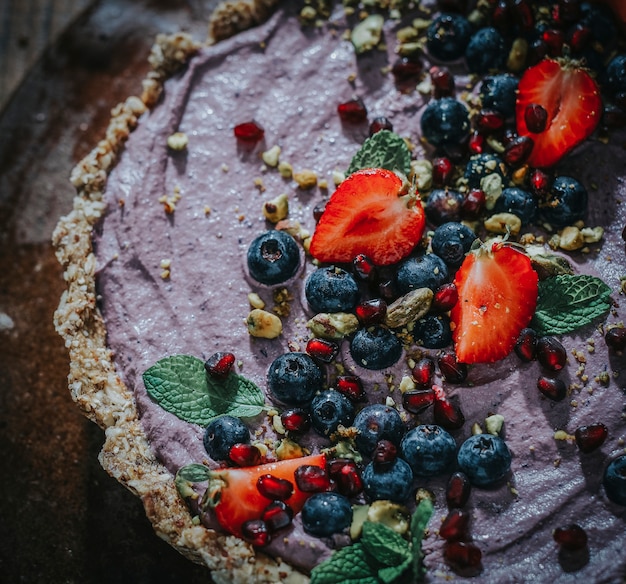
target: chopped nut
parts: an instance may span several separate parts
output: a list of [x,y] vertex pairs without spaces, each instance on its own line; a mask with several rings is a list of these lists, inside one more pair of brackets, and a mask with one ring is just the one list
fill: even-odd
[[585,242],[579,229],[574,226],[567,226],[559,233],[559,248],[571,251],[577,250],[583,247]]
[[430,308],[433,296],[433,291],[429,288],[420,288],[411,291],[398,299],[388,306],[385,318],[385,324],[391,328],[397,328],[405,326],[417,320],[425,315]]
[[282,460],[299,458],[307,455],[310,452],[289,438],[283,438],[275,450],[277,459]]
[[278,166],[279,162],[279,157],[281,152],[281,148],[277,145],[264,152],[263,152],[261,156],[263,161],[266,165],[274,168]]
[[314,316],[306,325],[316,337],[339,340],[357,331],[359,327],[359,323],[357,318],[354,314],[338,312],[340,313],[320,313]]
[[581,228],[581,234],[585,243],[595,243],[599,242],[602,238],[604,234],[604,230],[602,227],[588,228]]
[[472,426],[471,430],[471,434],[474,435],[482,434],[483,432],[482,428],[481,427],[478,423],[474,423]]
[[521,219],[512,213],[497,213],[484,221],[484,228],[490,232],[501,234],[511,233],[513,235],[517,235],[521,228]]
[[354,27],[351,34],[351,41],[357,54],[361,54],[372,49],[378,45],[381,39],[384,22],[384,17],[379,14],[373,14],[368,16]]
[[332,178],[333,182],[336,186],[340,185],[345,179],[346,178],[345,173],[342,172],[338,170],[334,170],[332,174]]
[[160,261],[160,267],[163,269],[169,269],[171,266],[171,259],[167,258],[165,258]]
[[273,223],[277,223],[286,218],[289,212],[288,194],[281,194],[269,201],[266,201],[263,206],[263,213],[267,220]]
[[433,169],[432,164],[429,160],[422,159],[411,161],[410,167],[409,180],[414,181],[419,192],[428,191],[432,186],[432,181]]
[[485,419],[485,424],[487,432],[490,434],[497,436],[499,435],[502,429],[504,422],[504,417],[498,413],[493,415],[489,416]]
[[507,69],[513,73],[518,73],[522,71],[526,65],[526,59],[528,51],[528,43],[525,38],[518,37],[513,42],[507,60]]
[[[496,201],[502,193],[503,188],[501,176],[495,172],[494,172],[482,178],[480,182],[480,187],[485,194],[485,206],[487,210],[491,210],[494,208]],[[486,166],[490,165],[488,162]]]
[[284,434],[287,432],[286,431],[283,425],[280,415],[275,414],[272,418],[272,424],[275,431],[279,434]]
[[172,150],[177,151],[181,151],[187,148],[188,142],[188,138],[186,134],[182,132],[177,132],[167,137],[167,146]]
[[410,391],[416,388],[415,382],[413,380],[411,376],[403,376],[399,385],[400,392],[403,393]]
[[284,178],[289,179],[291,178],[293,174],[293,170],[291,164],[281,161],[278,164],[278,171],[280,175]]
[[271,313],[264,310],[254,308],[249,314],[246,320],[249,334],[254,337],[273,339],[278,337],[282,331],[282,323],[279,317]]
[[309,169],[305,169],[298,172],[294,173],[293,177],[297,184],[300,189],[304,190],[308,190],[314,188],[317,184],[317,176],[315,172]]
[[262,309],[265,307],[265,303],[257,293],[252,292],[248,294],[248,300],[251,307],[258,309]]

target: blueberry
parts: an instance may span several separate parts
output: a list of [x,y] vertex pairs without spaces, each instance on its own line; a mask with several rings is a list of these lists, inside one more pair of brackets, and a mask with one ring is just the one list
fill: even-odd
[[616,55],[609,63],[606,69],[606,86],[611,92],[616,93],[626,92],[626,55]]
[[487,153],[483,153],[471,157],[467,163],[464,174],[470,188],[480,188],[482,179],[492,174],[496,173],[504,181],[505,176],[504,169],[505,168],[503,160],[498,155]]
[[541,201],[539,205],[539,212],[542,218],[547,222],[556,227],[563,227],[571,225],[577,221],[583,219],[586,213],[588,200],[588,195],[586,190],[580,182],[573,178],[565,176],[558,176],[554,180],[547,198]]
[[591,30],[591,40],[605,49],[611,47],[617,39],[618,34],[618,30],[616,26],[616,20],[611,11],[608,7],[588,2],[582,2],[580,6],[581,17],[580,22]]
[[458,59],[462,57],[471,36],[471,26],[468,20],[461,15],[444,13],[435,18],[427,29],[427,36],[426,45],[429,52],[434,58],[443,61],[450,61]]
[[353,425],[359,432],[355,439],[356,445],[360,453],[368,456],[372,453],[378,442],[383,439],[388,440],[398,447],[406,429],[404,424],[397,410],[388,406],[380,404],[373,404],[365,407],[355,417]]
[[454,461],[456,446],[454,438],[442,427],[435,425],[420,425],[407,432],[401,443],[401,456],[408,462],[416,476],[434,476],[445,472]]
[[321,435],[328,436],[337,430],[340,425],[348,427],[352,424],[354,417],[354,406],[350,399],[341,393],[331,388],[320,393],[314,397],[311,403],[311,422],[314,429]]
[[455,269],[460,266],[476,238],[476,234],[467,226],[458,222],[448,222],[437,227],[431,240],[431,245],[433,253],[444,261],[448,267]]
[[425,288],[429,288],[434,291],[448,280],[449,272],[446,264],[440,257],[433,253],[429,253],[419,257],[413,257],[403,261],[398,270],[396,277],[396,287],[399,293],[403,295],[415,289]]
[[303,527],[306,532],[317,537],[327,537],[342,531],[350,525],[352,521],[352,507],[348,499],[344,496],[340,494],[332,492],[321,492],[313,495],[307,499],[301,511],[301,518]]
[[396,336],[387,329],[377,326],[361,329],[355,334],[350,343],[350,353],[357,364],[367,369],[374,370],[381,370],[392,366],[400,359],[402,352],[402,347],[401,343]]
[[489,76],[484,79],[481,86],[480,93],[483,108],[496,110],[508,118],[515,116],[515,107],[517,94],[517,90],[519,81],[516,77],[510,74],[496,74],[498,75]]
[[447,188],[443,189],[435,189],[431,191],[425,204],[424,209],[429,222],[436,226],[452,221],[460,221],[462,214],[462,209],[464,198],[461,193],[452,189]]
[[450,326],[450,319],[446,314],[436,315],[429,314],[416,321],[413,328],[412,335],[415,340],[416,344],[429,349],[440,349],[446,347],[452,343],[452,332]]
[[434,146],[456,145],[464,141],[469,136],[470,126],[468,110],[462,103],[451,97],[432,100],[425,109],[421,118],[421,128],[423,136]]
[[228,415],[223,415],[210,422],[206,428],[203,439],[203,443],[207,452],[212,459],[217,461],[228,460],[228,455],[231,448],[236,443],[250,443],[250,432],[246,425],[238,418]]
[[470,437],[461,445],[457,457],[459,467],[468,477],[472,485],[481,487],[491,485],[501,480],[509,472],[511,461],[511,454],[505,442],[499,437],[489,434],[478,434]]
[[506,56],[505,43],[501,34],[494,27],[486,27],[477,31],[471,38],[465,52],[466,62],[471,73],[484,74],[492,70],[500,69],[504,65]]
[[284,231],[274,230],[263,233],[255,238],[248,248],[247,257],[248,268],[251,276],[257,281],[263,284],[272,285],[283,283],[295,275],[300,265],[300,254],[298,246],[293,237]]
[[626,455],[621,455],[610,462],[604,472],[603,481],[604,488],[607,496],[611,501],[620,505],[626,505]]
[[371,462],[365,467],[362,475],[364,492],[370,500],[389,500],[398,503],[404,503],[409,497],[411,493],[413,480],[413,473],[410,466],[402,459],[396,458],[394,462],[388,465],[376,465]]
[[288,405],[304,405],[309,403],[317,392],[322,389],[323,381],[323,374],[321,369],[310,356],[304,353],[292,352],[278,356],[269,367],[267,378],[267,385],[269,392],[274,399]]
[[325,312],[335,313],[352,311],[355,307],[359,300],[359,292],[358,287],[352,275],[341,268],[332,266],[319,269],[311,273],[306,282],[305,289],[305,294],[311,309],[318,313]]
[[530,223],[535,219],[537,212],[537,204],[534,197],[527,191],[514,186],[509,188],[505,188],[497,199],[494,208],[494,212],[499,213],[511,213],[519,217],[523,225]]

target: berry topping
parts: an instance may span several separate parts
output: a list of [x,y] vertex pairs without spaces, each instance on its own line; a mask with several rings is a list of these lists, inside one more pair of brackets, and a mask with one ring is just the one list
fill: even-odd
[[454,430],[459,429],[465,424],[465,418],[459,406],[448,398],[444,393],[442,388],[435,386],[434,389],[435,393],[435,397],[433,414],[435,423],[448,430]]
[[542,105],[533,103],[528,103],[524,111],[524,118],[526,126],[529,132],[534,133],[541,133],[546,129],[548,121],[548,113]]
[[285,282],[296,274],[300,265],[300,251],[293,237],[284,231],[272,230],[259,235],[250,245],[247,254],[247,264],[251,277],[263,284],[271,286]]
[[328,473],[336,488],[336,491],[345,496],[349,497],[353,497],[359,494],[363,489],[363,483],[361,473],[357,465],[353,460],[347,459],[334,459],[328,463]]
[[470,542],[463,542],[458,541],[447,544],[444,550],[444,556],[445,560],[458,570],[476,569],[480,567],[482,559],[482,553],[476,545]]
[[350,426],[354,418],[354,407],[351,401],[343,394],[333,389],[329,389],[321,392],[312,399],[311,406],[311,420],[313,428],[320,434],[325,436],[329,436],[337,430],[340,424],[346,427]]
[[617,352],[622,352],[626,347],[626,327],[615,326],[608,329],[605,334],[605,341],[608,347],[613,350]]
[[373,404],[364,407],[356,416],[354,420],[354,426],[358,432],[355,439],[356,446],[361,453],[370,456],[380,440],[388,440],[398,446],[406,430],[404,423],[396,409],[380,404]]
[[421,123],[422,136],[434,146],[454,145],[462,143],[469,135],[470,126],[468,109],[459,101],[450,97],[444,97],[440,99],[431,100],[422,114]]
[[409,496],[411,492],[413,481],[413,473],[409,464],[400,458],[396,458],[394,461],[386,465],[378,465],[371,461],[365,468],[362,475],[364,492],[369,500],[387,500],[399,503],[405,502]]
[[411,371],[412,378],[417,386],[423,389],[430,388],[432,384],[432,381],[435,369],[434,361],[429,357],[423,357],[414,366]]
[[338,376],[336,380],[336,390],[338,391],[353,401],[360,401],[367,397],[361,380],[358,376],[348,375]]
[[586,533],[583,528],[576,524],[571,524],[564,527],[559,527],[554,530],[553,535],[554,541],[564,549],[571,551],[581,550],[586,548],[588,539]]
[[260,476],[257,481],[257,488],[261,494],[271,500],[275,500],[284,501],[288,499],[292,496],[294,488],[293,482],[289,480],[280,478],[268,473]]
[[494,109],[499,112],[507,118],[512,118],[515,114],[515,109],[516,95],[518,84],[518,79],[514,76],[510,74],[500,74],[486,77],[482,81],[480,91],[480,96],[483,108]]
[[543,367],[552,371],[560,371],[565,366],[567,359],[567,354],[565,349],[559,340],[552,336],[545,336],[538,339],[536,347],[536,355],[538,360]]
[[264,136],[264,130],[260,125],[253,121],[252,121],[239,124],[234,127],[234,135],[239,140],[253,144],[261,141]]
[[458,360],[455,352],[445,351],[438,354],[437,363],[441,373],[445,380],[451,383],[462,383],[467,378],[468,368],[466,364]]
[[506,444],[501,438],[488,434],[477,434],[468,438],[460,447],[457,458],[460,469],[466,474],[471,484],[480,487],[489,486],[503,479],[509,471],[511,462],[511,454]]
[[537,339],[537,334],[533,329],[529,328],[522,329],[514,347],[515,352],[520,359],[525,362],[530,362],[534,360],[536,355]]
[[352,261],[352,263],[355,275],[359,280],[368,282],[376,279],[377,273],[376,267],[370,259],[363,254],[357,254]]
[[256,547],[263,547],[270,543],[271,537],[268,526],[262,519],[255,519],[244,522],[241,528],[241,534],[244,539]]
[[332,486],[329,475],[326,468],[316,465],[303,465],[298,467],[295,473],[295,482],[299,490],[306,492],[321,492],[329,490]]
[[318,269],[311,273],[306,282],[305,289],[305,294],[310,307],[314,312],[348,312],[353,310],[359,300],[359,292],[357,284],[350,273],[338,267],[331,266]]
[[387,310],[387,304],[382,298],[375,298],[360,303],[356,306],[355,313],[360,323],[364,326],[370,326],[383,323],[384,322]]
[[433,349],[438,349],[443,348],[451,344],[452,340],[452,332],[450,326],[450,318],[445,314],[428,314],[415,322],[412,334],[417,344],[426,348]]
[[421,239],[425,224],[424,212],[420,201],[413,193],[403,195],[403,182],[395,173],[382,169],[366,169],[355,172],[342,182],[330,199],[312,237],[310,248],[311,256],[322,262],[338,262],[349,263],[359,254],[365,254],[375,265],[386,265],[394,263],[407,256]]
[[225,352],[217,352],[208,358],[204,365],[205,369],[210,376],[219,379],[225,379],[231,371],[235,362],[235,356],[233,353]]
[[589,425],[581,426],[576,429],[574,434],[576,443],[580,451],[584,453],[589,453],[600,447],[605,441],[608,435],[608,429],[603,423],[595,423]]
[[306,349],[307,354],[325,363],[330,363],[336,356],[339,350],[339,346],[335,343],[329,340],[318,338],[312,338],[307,342]]
[[358,330],[350,342],[350,353],[357,364],[366,369],[373,370],[379,370],[388,368],[395,364],[400,358],[402,354],[402,344],[392,332],[385,328],[377,326],[370,327]]
[[402,440],[400,448],[402,457],[408,462],[416,476],[434,476],[445,472],[453,462],[456,450],[456,444],[453,437],[442,427],[435,425],[419,425],[408,432]]
[[439,529],[439,535],[444,539],[449,542],[466,540],[469,536],[469,529],[470,515],[468,512],[461,509],[455,508],[450,511],[443,521]]
[[397,289],[400,294],[405,294],[413,290],[423,288],[429,288],[434,291],[447,281],[449,272],[446,264],[440,257],[435,254],[426,254],[419,257],[412,257],[404,261],[399,268],[396,277],[396,283]]
[[310,356],[304,353],[293,352],[281,355],[274,360],[269,368],[267,378],[267,385],[270,395],[278,401],[290,405],[301,405],[308,404],[316,393],[322,389],[323,377],[321,369]]
[[432,162],[432,176],[433,186],[440,187],[450,185],[454,170],[454,166],[450,159],[446,157],[437,157]]
[[248,427],[238,418],[228,415],[223,415],[216,418],[209,423],[205,431],[203,439],[204,446],[207,452],[212,459],[218,461],[228,460],[231,448],[236,444],[250,442],[250,433]]
[[448,68],[444,66],[434,66],[429,69],[433,91],[433,96],[435,99],[439,99],[443,97],[452,97],[455,93],[455,86],[454,77]]
[[462,216],[468,219],[477,219],[485,208],[486,200],[486,196],[483,190],[476,188],[472,188],[467,194],[463,200],[461,206]]
[[386,465],[392,463],[397,457],[397,448],[395,444],[389,440],[383,439],[377,443],[372,453],[372,462],[377,465]]
[[464,176],[467,180],[468,184],[471,188],[480,188],[482,179],[496,172],[504,181],[504,165],[502,159],[497,155],[489,153],[485,153],[472,156],[467,163],[465,170]]
[[567,396],[567,387],[565,383],[562,379],[548,376],[539,376],[537,383],[537,387],[542,394],[547,398],[553,401],[561,401]]
[[446,502],[449,509],[460,508],[464,507],[468,501],[471,490],[471,485],[467,477],[464,473],[457,471],[451,475],[446,488]]
[[317,537],[327,537],[342,531],[349,526],[352,520],[352,508],[348,499],[344,496],[340,494],[331,492],[325,492],[312,495],[305,503],[301,513],[302,523],[305,531],[310,534]]
[[274,501],[266,507],[261,516],[261,520],[266,524],[269,531],[273,533],[289,525],[293,518],[293,512],[289,506],[282,501]]
[[504,161],[510,166],[514,168],[522,166],[527,160],[534,146],[534,141],[528,136],[519,136],[507,143],[503,156]]
[[467,255],[455,278],[455,284],[459,293],[459,301],[451,310],[451,319],[455,326],[453,333],[456,354],[459,361],[465,363],[493,362],[503,358],[511,352],[522,329],[528,325],[535,311],[538,289],[538,275],[532,268],[529,257],[504,243],[494,243],[490,249],[484,246]]
[[603,485],[607,496],[612,502],[626,507],[626,455],[621,455],[610,462],[605,470],[603,477]]
[[289,432],[294,432],[298,433],[307,431],[311,425],[309,413],[305,410],[300,408],[292,408],[284,411],[280,417],[283,428]]
[[417,390],[406,391],[403,395],[403,405],[404,409],[413,414],[419,414],[433,404],[435,400],[435,392],[431,389],[421,389]]
[[484,74],[490,71],[500,69],[504,63],[506,56],[505,43],[501,34],[494,27],[486,27],[478,30],[471,38],[466,48],[465,54],[466,60],[469,70],[473,73]]
[[351,124],[359,124],[367,121],[367,117],[368,113],[364,103],[360,98],[356,98],[342,103],[337,106],[337,111],[339,116],[342,121]]
[[469,251],[476,237],[475,233],[468,227],[462,223],[454,222],[448,222],[437,227],[433,235],[431,242],[433,253],[442,259],[450,267],[456,269],[461,265],[465,256]]
[[437,189],[432,190],[426,202],[424,209],[429,222],[436,226],[438,226],[446,222],[455,222],[460,220],[464,198],[460,192],[449,188]]
[[373,119],[369,127],[369,132],[370,136],[382,130],[387,130],[393,132],[393,126],[389,119],[383,116],[381,116]]
[[517,187],[512,187],[504,189],[496,201],[494,211],[498,213],[511,213],[519,217],[523,226],[533,221],[537,212],[537,205],[532,195],[527,191]]
[[247,443],[236,443],[230,448],[228,457],[231,462],[237,466],[242,467],[257,466],[263,462],[263,456],[259,448],[254,445]]
[[456,60],[463,56],[471,35],[471,26],[469,22],[465,17],[458,14],[449,14],[443,13],[436,17],[429,26],[427,30],[427,35],[426,46],[429,52],[434,58],[444,62]]
[[[529,165],[537,167],[549,167],[555,164],[574,147],[592,134],[600,119],[602,104],[598,87],[587,71],[581,68],[574,62],[567,62],[559,60],[545,59],[536,65],[526,70],[519,83],[516,110],[517,131],[519,135],[530,135],[536,143],[528,160]],[[546,129],[541,132],[533,132],[526,123],[526,113],[528,105],[540,105],[547,113]]]
[[563,227],[574,224],[575,222],[584,218],[587,210],[588,198],[587,190],[580,182],[573,178],[568,176],[558,176],[553,181],[547,195],[541,199],[539,206],[539,211],[542,218],[549,223],[556,227]]

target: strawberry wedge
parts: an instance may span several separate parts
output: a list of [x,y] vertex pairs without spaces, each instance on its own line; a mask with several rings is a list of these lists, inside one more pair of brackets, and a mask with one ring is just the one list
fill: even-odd
[[403,194],[404,183],[394,172],[383,169],[364,169],[353,173],[338,187],[329,200],[312,237],[310,252],[315,259],[325,263],[349,263],[359,254],[365,254],[375,265],[387,265],[395,263],[407,256],[421,239],[425,225],[425,214],[419,199],[415,193]]
[[528,325],[536,308],[538,289],[538,275],[532,268],[529,257],[509,245],[499,242],[489,247],[483,246],[469,253],[456,274],[455,281],[459,298],[451,313],[455,351],[459,361],[467,364],[495,362],[505,357],[511,352],[522,329]]

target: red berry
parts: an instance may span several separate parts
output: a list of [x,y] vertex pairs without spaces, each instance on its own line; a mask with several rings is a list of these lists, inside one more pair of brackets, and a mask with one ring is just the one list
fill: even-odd
[[557,338],[550,336],[545,336],[538,339],[536,351],[537,358],[542,366],[552,371],[560,371],[565,366],[567,358],[567,354],[565,349]]
[[293,493],[294,485],[289,480],[280,478],[271,474],[260,475],[257,481],[257,488],[261,494],[271,500],[279,500],[283,501],[289,499]]
[[574,434],[576,443],[581,452],[585,453],[589,453],[600,447],[605,441],[608,435],[608,429],[603,423],[595,423],[585,426],[581,426],[576,429]]
[[293,518],[293,512],[289,506],[282,501],[274,501],[268,505],[266,509],[263,512],[261,518],[266,524],[270,532],[274,532],[287,526],[290,524]]
[[466,379],[468,370],[467,365],[458,361],[456,356],[453,352],[449,352],[441,352],[438,357],[437,363],[442,374],[447,381],[451,383],[461,383]]
[[535,20],[533,10],[533,8],[528,0],[516,0],[510,3],[511,16],[517,27],[526,34],[533,31],[535,24]]
[[256,466],[263,463],[263,455],[257,447],[248,443],[237,443],[232,446],[229,451],[228,456],[231,462],[240,467],[249,467]]
[[335,343],[326,339],[316,338],[312,338],[307,342],[306,349],[307,354],[325,363],[330,363],[336,356],[339,350],[339,346]]
[[463,216],[469,219],[477,219],[485,208],[486,200],[486,194],[480,189],[476,189],[469,190],[462,203],[462,212]]
[[431,387],[435,368],[435,363],[430,357],[424,357],[416,363],[411,372],[413,380],[414,380],[417,386],[423,389]]
[[546,129],[548,120],[548,112],[541,104],[532,103],[527,105],[524,111],[524,119],[529,132],[534,133],[541,133]]
[[422,72],[423,68],[423,64],[419,59],[410,57],[399,57],[392,66],[391,72],[394,77],[397,84],[403,85],[409,82],[416,81]]
[[231,371],[235,362],[235,354],[228,352],[216,352],[207,359],[204,365],[205,369],[210,376],[217,379],[225,379]]
[[554,378],[546,376],[540,376],[537,382],[537,386],[540,392],[546,397],[554,401],[561,401],[567,396],[567,388],[564,382],[559,378]]
[[241,529],[242,534],[245,540],[257,547],[262,547],[268,544],[271,538],[268,527],[260,518],[256,520],[249,520],[242,524]]
[[381,297],[387,301],[392,301],[396,298],[397,292],[393,280],[386,280],[379,283],[378,289]]
[[435,400],[435,392],[431,389],[419,389],[417,390],[408,391],[403,394],[403,405],[404,409],[413,414],[419,414],[433,404]]
[[344,376],[338,376],[336,382],[336,390],[338,391],[347,397],[352,401],[361,401],[367,396],[361,380],[358,376],[348,375]]
[[471,154],[479,154],[483,153],[484,149],[484,145],[485,139],[484,135],[480,133],[475,131],[470,136],[468,144],[468,148]]
[[533,139],[529,136],[518,136],[506,145],[503,157],[505,162],[510,166],[515,168],[523,165],[529,157],[534,145]]
[[387,303],[381,298],[372,299],[364,301],[358,304],[355,309],[355,313],[360,323],[365,326],[369,326],[382,323],[384,321],[387,311]]
[[311,422],[309,413],[301,408],[292,408],[284,411],[281,415],[281,422],[285,430],[289,432],[304,432],[309,429]]
[[375,464],[384,466],[389,464],[396,460],[397,456],[397,448],[391,441],[384,439],[377,443],[372,454],[372,460]]
[[334,459],[328,463],[328,472],[330,477],[335,484],[337,492],[348,497],[354,497],[363,490],[363,483],[360,471],[357,465],[353,460],[347,459]]
[[605,334],[605,341],[608,347],[613,350],[617,352],[622,352],[626,347],[626,327],[621,327],[616,326],[608,329]]
[[537,334],[532,328],[523,328],[514,347],[514,351],[521,360],[525,362],[530,362],[535,359],[537,342]]
[[468,512],[461,509],[452,509],[448,514],[442,523],[439,529],[439,535],[444,539],[449,542],[466,540],[469,535],[469,529],[470,515]]
[[254,121],[240,123],[234,127],[234,134],[236,138],[244,142],[255,143],[260,142],[264,136],[264,129]]
[[435,394],[434,409],[434,419],[435,423],[448,430],[455,430],[461,428],[465,422],[465,418],[459,406],[449,400],[441,387],[433,386]]
[[433,66],[429,71],[433,88],[433,98],[438,99],[444,97],[450,97],[454,95],[455,89],[454,77],[448,68],[441,66]]
[[432,176],[433,184],[438,187],[449,185],[451,181],[454,171],[454,166],[448,157],[437,157],[432,162],[433,167]]
[[574,52],[580,53],[589,46],[592,39],[592,32],[589,26],[578,22],[569,33],[569,45]]
[[492,23],[497,29],[506,35],[508,34],[511,28],[511,16],[509,8],[509,3],[505,0],[496,0],[492,15]]
[[353,267],[355,275],[362,281],[372,281],[376,279],[377,273],[376,267],[370,259],[363,254],[357,254],[353,260]]
[[435,291],[431,304],[430,310],[434,312],[448,312],[455,306],[458,301],[458,292],[454,283],[445,283]]
[[544,31],[541,36],[541,40],[546,44],[548,55],[552,57],[558,57],[562,55],[565,38],[562,30],[551,28]]
[[297,487],[302,491],[307,492],[319,492],[331,490],[330,489],[332,485],[326,469],[312,465],[302,465],[295,470],[295,479]]
[[558,0],[558,21],[561,23],[571,23],[576,21],[580,18],[581,14],[580,6],[581,0]]
[[480,566],[482,559],[482,554],[479,548],[474,543],[460,542],[451,542],[446,545],[444,552],[444,558],[452,565],[459,569],[470,569],[477,568]]
[[471,490],[471,486],[468,478],[464,473],[457,471],[451,475],[446,488],[446,501],[449,509],[464,507],[468,501]]
[[353,99],[338,105],[337,110],[340,117],[343,122],[354,124],[359,124],[367,121],[367,110],[363,102],[360,98],[355,98]]
[[551,182],[550,175],[544,171],[540,169],[533,169],[530,175],[530,185],[532,190],[534,194],[539,196],[547,194],[551,186]]
[[504,115],[498,111],[484,109],[479,112],[474,121],[477,129],[482,134],[491,134],[499,131],[503,129],[505,122]]
[[369,135],[371,136],[380,131],[383,130],[393,131],[393,126],[389,119],[383,116],[378,117],[374,118],[369,127]]
[[575,551],[584,549],[587,545],[588,538],[585,530],[576,524],[567,525],[569,526],[556,528],[553,533],[554,540],[563,548],[570,551]]

